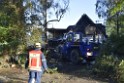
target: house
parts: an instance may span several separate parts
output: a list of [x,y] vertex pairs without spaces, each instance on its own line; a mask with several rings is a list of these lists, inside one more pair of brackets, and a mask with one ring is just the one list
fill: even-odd
[[79,20],[75,25],[74,31],[79,32],[81,32],[85,34],[93,34],[94,30],[96,27],[95,28],[95,23],[85,14],[83,14]]
[[65,32],[66,34],[68,32],[67,29],[64,29],[60,28],[62,29],[58,28],[60,29],[52,28],[48,28],[47,30],[49,33],[49,38],[59,38],[63,36]]
[[85,37],[92,41],[100,42],[101,44],[105,39],[106,41],[107,35],[106,34],[106,30],[104,25],[97,23],[99,24],[94,23],[86,14],[83,14],[77,23],[75,24],[75,28],[73,30],[76,32],[82,32],[84,34],[84,38]]
[[84,36],[85,39],[85,37],[89,39],[89,37],[92,42],[93,40],[97,42],[100,41],[101,42],[106,39],[107,35],[106,34],[105,26],[101,24],[96,24],[85,14],[83,14],[80,19],[79,19],[75,25],[71,25],[66,28],[68,29],[56,29],[54,28],[48,29],[48,32],[52,33],[54,38],[55,37],[63,36],[63,34],[68,32],[69,30],[73,30],[75,32],[82,32]]

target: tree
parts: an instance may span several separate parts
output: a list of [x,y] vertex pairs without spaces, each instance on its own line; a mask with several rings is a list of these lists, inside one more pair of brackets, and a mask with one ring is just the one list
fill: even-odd
[[38,24],[44,28],[45,36],[46,37],[45,41],[47,41],[47,25],[51,22],[55,22],[55,21],[59,22],[66,12],[68,8],[69,4],[69,0],[24,0],[23,5],[25,8],[25,15],[26,23],[31,25],[36,23],[36,19],[38,23]]
[[[1,8],[0,13],[0,37],[1,41],[0,42],[2,46],[0,47],[5,47],[5,51],[13,50],[10,52],[16,52],[17,48],[18,50],[17,46],[22,43],[24,38],[24,34],[23,21],[22,22],[23,16],[22,11],[23,11],[21,3],[22,3],[22,0],[0,0],[0,10]],[[4,51],[4,49],[1,50]]]
[[108,14],[108,9],[109,9],[107,4],[109,4],[109,1],[108,3],[109,0],[97,0],[96,5],[96,12],[98,15],[98,17],[103,17],[103,18],[107,16]]
[[123,5],[124,3],[124,1],[122,0],[97,0],[96,5],[96,11],[99,17],[103,17],[104,18],[105,17],[106,18],[108,22],[110,22],[114,21],[116,25],[116,30],[117,28],[116,32],[117,30],[117,34],[119,34],[120,26],[120,22],[121,24],[123,20],[121,18],[123,14],[124,16],[124,13],[123,8],[124,6]]

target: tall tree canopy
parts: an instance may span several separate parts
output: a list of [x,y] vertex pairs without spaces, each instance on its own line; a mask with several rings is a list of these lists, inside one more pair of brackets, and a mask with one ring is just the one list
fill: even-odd
[[[69,4],[69,0],[25,0],[23,1],[23,5],[25,8],[25,13],[24,11],[25,20],[26,24],[30,24],[30,25],[38,23],[39,25],[43,26],[44,30],[45,28],[45,32],[48,30],[47,29],[47,25],[51,22],[59,21],[57,22],[59,22],[66,12],[68,8]],[[45,34],[47,40],[47,34],[45,33]]]
[[17,49],[16,47],[21,43],[22,43],[24,37],[23,20],[23,13],[22,4],[22,0],[0,0],[0,40],[1,38],[0,44],[0,53],[2,53],[1,51],[4,51],[4,49],[7,51],[14,49],[16,51],[15,49]]
[[108,16],[113,16],[117,14],[119,12],[124,12],[124,1],[122,0],[97,0],[96,5],[96,11],[99,17],[103,17],[107,16],[110,17]]
[[119,34],[120,28],[121,27],[122,29],[124,22],[124,16],[123,18],[124,14],[124,0],[97,0],[96,5],[96,11],[99,17],[102,17],[107,19],[107,22],[111,22],[112,23],[108,25],[114,24],[113,25],[115,24],[116,29],[117,33],[118,34]]
[[6,27],[16,25],[21,25],[22,17],[21,13],[22,15],[22,5],[21,7],[22,0],[0,0],[0,10],[1,8],[0,13],[0,26],[2,26]]

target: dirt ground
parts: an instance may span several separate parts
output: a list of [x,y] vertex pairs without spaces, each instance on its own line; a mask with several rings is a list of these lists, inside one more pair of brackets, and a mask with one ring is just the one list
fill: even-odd
[[[88,70],[85,66],[81,65],[74,65],[69,63],[65,63],[60,67],[59,71],[48,73],[44,73],[42,77],[42,83],[110,83],[107,79],[101,80],[102,79],[95,76],[96,75],[91,75],[91,71],[90,73],[91,70]],[[7,69],[0,69],[0,83],[27,83],[28,77],[28,71],[23,68],[9,68]]]

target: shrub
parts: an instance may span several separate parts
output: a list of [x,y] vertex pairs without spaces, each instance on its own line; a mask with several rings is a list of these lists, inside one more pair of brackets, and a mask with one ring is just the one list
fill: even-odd
[[111,34],[107,41],[101,46],[100,54],[97,58],[96,61],[97,59],[93,72],[99,76],[107,78],[111,78],[113,80],[117,83],[124,83],[124,59],[123,61],[124,57],[124,50],[123,52],[124,46],[124,34],[116,35],[118,34]]
[[111,43],[112,47],[110,48],[114,54],[120,55],[124,55],[124,50],[123,52],[124,46],[124,41],[123,43],[124,39],[124,34],[119,35],[113,34],[112,34],[109,39],[110,40],[109,43]]
[[117,76],[117,82],[120,83],[124,83],[124,60],[122,60],[118,66],[117,69],[116,78]]
[[117,58],[116,58],[111,55],[102,55],[100,56],[96,59],[97,61],[93,70],[93,72],[97,75],[101,77],[108,78],[113,78],[115,75],[115,70],[116,72],[115,68],[117,60]]
[[20,54],[19,56],[20,64],[25,64],[26,60],[26,54]]

